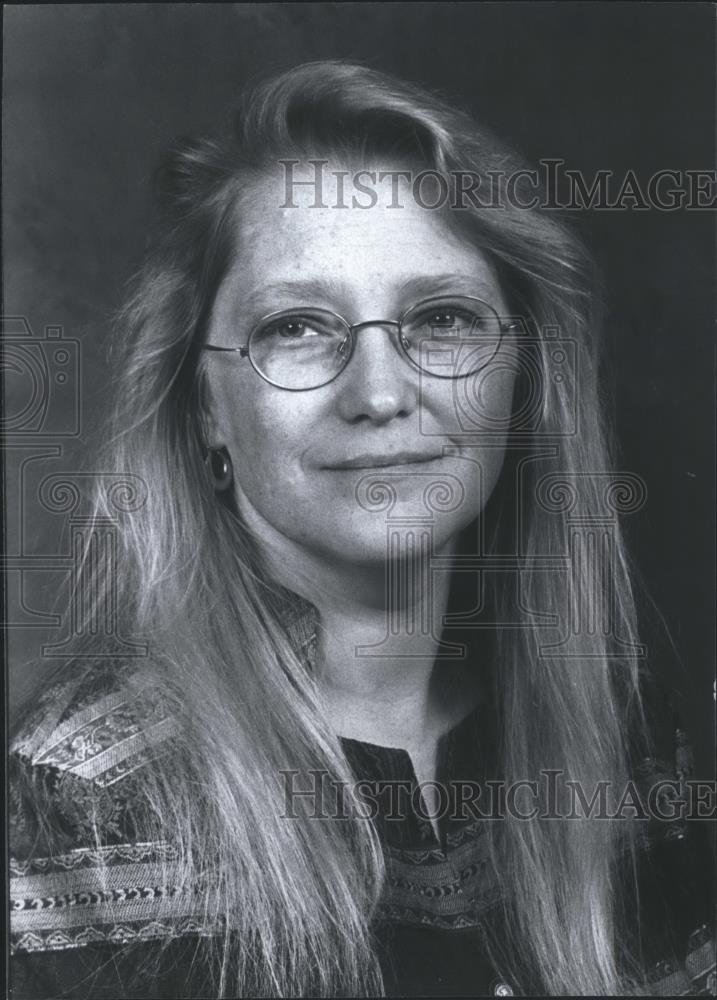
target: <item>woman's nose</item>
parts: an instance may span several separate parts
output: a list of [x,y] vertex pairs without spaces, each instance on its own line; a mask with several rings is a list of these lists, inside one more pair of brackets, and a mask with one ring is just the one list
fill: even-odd
[[348,364],[335,384],[340,391],[339,400],[339,409],[344,419],[354,422],[363,419],[376,423],[385,423],[396,417],[409,415],[417,406],[419,389],[418,374],[403,354],[397,340],[398,332],[395,326],[377,322],[354,331],[354,350]]

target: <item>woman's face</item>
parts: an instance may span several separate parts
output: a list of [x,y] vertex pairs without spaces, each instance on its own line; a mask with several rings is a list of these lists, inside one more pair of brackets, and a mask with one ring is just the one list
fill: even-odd
[[[459,531],[481,514],[502,466],[513,391],[515,342],[507,333],[493,363],[477,375],[460,380],[431,377],[413,367],[398,346],[396,329],[375,324],[360,328],[350,362],[335,380],[319,388],[294,393],[269,384],[238,354],[205,352],[209,444],[228,449],[234,472],[233,489],[241,515],[260,542],[297,547],[328,559],[363,564],[387,558],[387,522],[432,526],[434,550],[446,550]],[[399,209],[388,207],[394,199],[390,187],[373,208],[316,208],[313,189],[295,188],[294,207],[281,208],[286,198],[283,178],[267,178],[257,184],[242,213],[237,254],[217,295],[206,342],[231,348],[244,344],[257,320],[274,311],[312,306],[331,310],[352,323],[396,318],[416,301],[436,295],[460,294],[482,298],[505,318],[508,306],[487,258],[452,232],[439,214],[419,206],[405,189]],[[465,427],[465,400],[479,400],[488,433],[475,421]],[[330,172],[324,175],[324,201],[328,206],[338,203]],[[395,499],[390,511],[380,499],[388,496],[379,484],[387,484]]]

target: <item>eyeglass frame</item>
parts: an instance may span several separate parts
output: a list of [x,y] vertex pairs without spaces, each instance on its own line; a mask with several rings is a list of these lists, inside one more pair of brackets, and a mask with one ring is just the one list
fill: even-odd
[[[491,304],[476,296],[464,295],[444,295],[429,297],[418,301],[403,311],[397,320],[369,320],[351,324],[342,316],[332,310],[321,307],[309,307],[305,306],[271,312],[258,320],[249,333],[246,344],[235,347],[229,347],[207,344],[201,345],[201,349],[215,352],[239,354],[240,358],[248,358],[253,369],[263,380],[276,388],[291,392],[302,392],[322,388],[336,380],[346,369],[353,355],[356,343],[355,332],[364,327],[376,326],[396,328],[399,334],[398,339],[402,354],[413,368],[430,377],[453,380],[468,377],[484,369],[495,357],[500,349],[504,334],[520,328],[521,324],[517,322],[506,323],[502,321],[498,312]],[[405,343],[405,338],[401,336],[401,328],[406,317],[425,303],[448,301],[455,301],[456,298],[479,302],[495,315],[500,335],[496,348],[489,361],[474,370],[458,375],[440,375],[426,370],[411,357]],[[302,312],[302,309],[319,311],[330,315],[340,321],[347,331],[350,347],[343,364],[333,376],[318,385],[306,387],[286,387],[271,380],[255,363],[250,350],[252,338],[257,331],[270,321],[286,316]]]

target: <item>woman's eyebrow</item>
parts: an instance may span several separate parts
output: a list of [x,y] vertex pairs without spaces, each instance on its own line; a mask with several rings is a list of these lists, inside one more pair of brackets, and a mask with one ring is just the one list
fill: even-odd
[[288,280],[266,284],[249,293],[244,300],[248,305],[271,302],[272,297],[289,296],[301,297],[308,302],[312,299],[323,299],[341,294],[345,289],[343,283],[329,278],[318,278],[316,279]]
[[493,290],[492,282],[476,275],[464,273],[447,273],[443,274],[414,276],[404,280],[399,287],[400,291],[407,294],[415,293],[417,295],[425,294],[428,290],[432,293],[439,292],[461,292],[465,294],[474,294],[482,291]]

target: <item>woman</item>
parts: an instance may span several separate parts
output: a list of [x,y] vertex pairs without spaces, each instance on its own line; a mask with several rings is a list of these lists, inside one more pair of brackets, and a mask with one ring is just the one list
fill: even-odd
[[[103,465],[134,486],[137,500],[120,525],[116,568],[99,565],[89,544],[75,602],[87,649],[60,673],[14,743],[15,985],[19,995],[291,996],[638,992],[647,979],[709,975],[710,954],[701,903],[693,895],[687,907],[645,870],[657,857],[684,884],[686,824],[633,820],[622,796],[630,778],[670,777],[670,746],[651,743],[633,595],[616,509],[639,506],[639,483],[613,481],[596,380],[596,323],[589,262],[573,237],[549,214],[506,195],[523,162],[461,112],[414,87],[356,65],[304,65],[253,90],[224,137],[183,142],[168,154],[158,175],[158,231],[116,337],[114,426]],[[117,606],[120,627],[148,656],[96,657],[97,607]],[[613,822],[577,808],[602,783]],[[94,518],[118,517],[104,476],[98,478]]]

